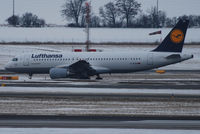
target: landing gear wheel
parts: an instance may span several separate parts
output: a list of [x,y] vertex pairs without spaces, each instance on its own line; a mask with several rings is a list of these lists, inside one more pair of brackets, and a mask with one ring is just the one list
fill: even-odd
[[32,79],[33,74],[29,74],[29,79]]
[[97,80],[102,80],[103,78],[102,79],[98,73],[96,79]]

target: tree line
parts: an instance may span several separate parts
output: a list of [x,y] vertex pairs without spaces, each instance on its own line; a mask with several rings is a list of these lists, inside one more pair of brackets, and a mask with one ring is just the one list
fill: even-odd
[[[99,8],[99,13],[100,14],[96,15],[91,11],[90,20],[90,27],[112,27],[120,28],[124,27],[145,28],[172,27],[177,23],[180,18],[186,18],[190,20],[189,28],[190,27],[200,27],[200,16],[194,15],[188,15],[190,16],[185,15],[178,17],[172,17],[174,18],[167,17],[166,12],[159,10],[155,7],[151,7],[147,12],[147,13],[142,12],[141,7],[141,3],[137,2],[137,0],[113,0],[113,2],[109,2],[103,6]],[[90,0],[65,0],[61,8],[61,15],[67,22],[71,22],[67,25],[70,27],[85,27],[86,25],[86,13],[87,11],[85,3],[89,1]],[[22,17],[14,15],[8,18],[7,20],[8,24],[15,26],[26,27],[42,27],[46,26],[46,23],[44,19],[40,19],[38,16],[31,13],[26,13],[21,16]]]
[[45,20],[43,19],[38,18],[38,16],[31,13],[28,13],[28,12],[24,14],[20,17],[21,16],[14,15],[8,18],[7,21],[9,25],[21,27],[44,27],[46,24]]
[[[187,16],[185,15],[179,17],[175,17],[171,18],[167,17],[166,12],[160,10],[158,11],[156,7],[153,7],[146,12],[148,13],[143,13],[141,10],[141,3],[139,3],[135,0],[114,0],[113,2],[109,2],[102,7],[99,8],[99,14],[98,16],[93,13],[91,13],[90,22],[90,26],[93,27],[125,27],[146,28],[150,28],[169,27],[173,27],[177,22],[180,18],[186,18],[190,20],[190,24],[189,27],[200,27],[200,16],[191,15]],[[86,12],[85,2],[89,1],[87,0],[66,0],[62,7],[61,13],[64,18],[68,21],[73,22],[68,25],[68,26],[75,27],[84,27],[85,25],[85,19]]]
[[[100,16],[98,16],[93,13],[91,13],[90,21],[90,25],[93,27],[101,27],[99,26],[108,27],[121,27],[121,26],[125,20],[125,22],[126,27],[127,27],[131,26],[131,22],[133,18],[137,15],[140,9],[141,5],[141,4],[134,0],[116,0],[116,3],[110,2],[103,7],[100,8],[99,11]],[[61,15],[69,21],[71,21],[73,22],[69,25],[72,26],[79,27],[85,26],[85,20],[86,9],[85,2],[87,2],[87,0],[66,0],[65,4],[62,7]]]

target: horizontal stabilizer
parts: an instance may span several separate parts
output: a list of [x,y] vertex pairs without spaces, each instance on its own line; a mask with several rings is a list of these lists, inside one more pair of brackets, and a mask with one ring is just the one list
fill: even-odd
[[176,59],[181,58],[180,54],[173,54],[166,57],[168,59]]

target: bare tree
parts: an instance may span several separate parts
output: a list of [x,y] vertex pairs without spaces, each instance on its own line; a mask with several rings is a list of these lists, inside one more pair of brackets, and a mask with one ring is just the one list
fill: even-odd
[[76,26],[79,26],[79,21],[81,14],[83,10],[84,4],[84,2],[88,1],[86,0],[66,0],[65,4],[61,7],[64,9],[61,10],[61,14],[64,18],[72,20],[75,22]]
[[151,27],[151,23],[149,15],[143,14],[142,14],[139,16],[138,17],[135,22],[134,26],[137,27],[146,28],[150,28]]
[[152,26],[150,27],[154,28],[159,27],[158,24],[159,26],[157,12],[157,8],[155,7],[150,7],[152,8],[148,11],[150,18],[151,24]]
[[104,19],[104,21],[108,23],[108,25],[112,27],[116,27],[116,23],[117,19],[119,16],[119,12],[116,6],[113,2],[109,2],[109,3],[100,8],[99,11],[100,16]]
[[91,21],[90,26],[93,27],[100,27],[101,25],[100,24],[101,20],[100,17],[94,15],[94,16],[91,17]]
[[15,15],[14,15],[10,17],[6,20],[10,26],[11,25],[15,26],[19,25],[20,21],[20,17]]
[[157,12],[157,7],[153,7],[148,11],[150,20],[152,25],[151,27],[156,28],[160,27],[164,27],[166,23],[166,18],[167,20],[166,13],[165,12],[160,10],[158,11]]
[[175,27],[173,26],[177,23],[178,19],[177,17],[172,17],[174,18],[167,18],[166,21],[166,27]]
[[140,10],[141,4],[139,3],[135,0],[117,0],[116,4],[121,15],[122,19],[126,19],[126,26],[129,27],[129,24],[133,18],[137,15]]
[[159,10],[158,14],[159,12],[158,17],[159,21],[158,19],[159,23],[159,26],[164,27],[166,26],[166,21],[167,17],[166,12]]

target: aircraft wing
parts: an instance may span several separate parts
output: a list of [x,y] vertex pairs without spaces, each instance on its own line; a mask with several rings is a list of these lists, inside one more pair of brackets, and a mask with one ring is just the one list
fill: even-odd
[[74,78],[89,78],[91,76],[98,75],[96,74],[109,73],[110,71],[110,70],[104,67],[96,66],[90,66],[92,65],[88,62],[84,60],[81,60],[68,66],[65,65],[57,66],[57,68],[66,68],[70,76],[72,76]]
[[97,71],[91,67],[91,66],[88,62],[84,60],[80,60],[80,61],[74,63],[68,66],[65,65],[57,66],[59,68],[66,68],[70,76],[70,77],[77,78],[82,78],[86,79],[84,78],[89,78],[89,77],[97,74]]
[[96,74],[96,70],[92,68],[88,62],[84,60],[81,60],[79,61],[75,63],[74,63],[68,67],[69,71],[70,72],[74,74],[78,74],[83,75],[91,76]]

